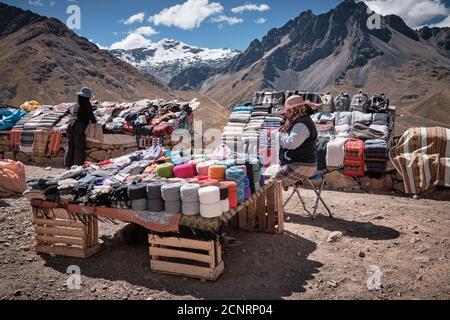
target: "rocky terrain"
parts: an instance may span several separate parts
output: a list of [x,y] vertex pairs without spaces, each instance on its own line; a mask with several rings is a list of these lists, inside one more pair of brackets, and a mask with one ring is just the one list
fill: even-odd
[[[83,260],[36,254],[33,250],[34,243],[31,210],[23,197],[0,199],[0,298],[17,300],[40,299],[124,299],[139,300],[170,299],[374,299],[450,299],[450,234],[450,206],[448,190],[438,190],[432,198],[412,198],[393,193],[385,194],[349,193],[325,191],[324,197],[333,210],[336,219],[321,216],[315,224],[302,210],[300,203],[295,198],[285,207],[290,216],[283,235],[273,235],[228,231],[224,250],[225,272],[215,283],[151,273],[149,264],[148,249],[144,240],[131,242],[124,223],[101,223],[99,230],[102,242],[102,251],[91,259]],[[67,268],[73,265],[81,267],[81,290],[69,290]],[[48,171],[41,168],[27,166],[27,177],[56,174],[62,171],[55,169]],[[369,290],[367,283],[381,270],[380,290]],[[312,207],[315,199],[311,190],[302,190],[308,207]],[[240,289],[235,290],[238,282]]]
[[366,25],[370,15],[367,6],[362,2],[346,0],[327,13],[316,15],[309,11],[304,12],[281,27],[270,30],[261,40],[255,39],[244,52],[233,58],[227,65],[215,68],[203,66],[199,68],[193,67],[185,70],[171,80],[170,85],[175,88],[195,88],[229,109],[234,104],[250,101],[255,90],[301,90],[338,93],[341,89],[355,95],[361,88],[370,95],[386,93],[405,120],[398,125],[402,130],[408,127],[407,122],[426,126],[450,126],[449,107],[448,107],[450,75],[450,28],[425,28],[416,31],[410,28],[400,17],[392,15],[381,17],[381,29],[370,30]]
[[[171,83],[172,78],[178,76],[178,74],[189,68],[216,68],[227,63],[235,56],[240,53],[239,51],[228,49],[212,49],[196,47],[171,39],[163,39],[146,47],[129,50],[119,49],[111,50],[110,53],[148,74],[154,76],[165,84]],[[179,87],[179,89],[187,90],[191,89],[191,85],[187,84]]]
[[164,85],[152,76],[141,72],[119,59],[71,31],[65,24],[56,19],[44,17],[15,7],[0,3],[0,69],[2,73],[0,80],[0,105],[7,105],[18,106],[27,100],[34,99],[42,103],[50,105],[72,100],[77,91],[83,86],[90,86],[96,95],[112,101],[136,101],[142,98],[175,98],[174,94]]

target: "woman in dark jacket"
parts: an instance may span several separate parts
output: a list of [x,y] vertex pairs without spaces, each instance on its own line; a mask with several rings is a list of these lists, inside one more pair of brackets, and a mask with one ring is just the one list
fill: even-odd
[[284,189],[286,190],[297,183],[315,175],[317,171],[317,148],[316,146],[318,134],[315,125],[310,116],[317,109],[318,105],[305,100],[300,96],[292,96],[286,102],[285,107],[285,111],[287,118],[286,124],[280,130],[280,163],[282,168],[277,175],[277,179],[281,180]]
[[97,123],[93,112],[93,108],[89,100],[93,97],[92,92],[89,88],[82,88],[78,94],[78,102],[75,106],[71,114],[67,131],[68,141],[68,148],[65,155],[65,167],[71,167],[74,165],[84,165],[85,159],[86,135],[84,134],[89,123]]

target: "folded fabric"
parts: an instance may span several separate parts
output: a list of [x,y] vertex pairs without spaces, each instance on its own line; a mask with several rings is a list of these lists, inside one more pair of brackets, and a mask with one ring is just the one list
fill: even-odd
[[336,136],[341,137],[349,137],[351,128],[351,125],[347,124],[341,124],[343,125],[339,125],[335,126],[335,128]]
[[385,135],[384,133],[377,130],[372,129],[365,125],[360,123],[355,123],[352,128],[351,131],[351,135],[353,138],[365,140],[376,139],[382,139]]
[[326,153],[327,155],[327,146],[330,140],[330,138],[326,137],[324,138],[318,138],[317,143],[318,163],[318,170],[326,170],[327,168]]
[[252,111],[253,109],[253,107],[251,106],[236,106],[238,107],[234,107],[233,112],[246,111]]
[[389,129],[387,125],[383,125],[372,124],[369,128],[373,130],[375,130],[379,132],[381,132],[384,134],[382,138],[387,140],[389,136]]
[[384,113],[373,113],[372,116],[372,124],[379,125],[384,125],[389,126],[389,115]]
[[337,112],[335,115],[335,124],[336,126],[343,125],[347,125],[351,126],[352,124],[352,113],[350,112]]
[[346,138],[336,138],[335,140],[331,140],[327,145],[326,160],[327,168],[332,169],[339,168],[343,167],[344,163],[345,151],[344,147],[346,143],[349,140]]
[[369,126],[372,122],[372,114],[368,113],[363,113],[358,111],[354,111],[353,113],[352,111],[352,125],[359,124],[361,124]]

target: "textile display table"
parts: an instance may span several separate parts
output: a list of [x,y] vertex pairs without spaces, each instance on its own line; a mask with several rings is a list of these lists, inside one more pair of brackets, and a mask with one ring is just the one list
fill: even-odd
[[[224,265],[220,240],[220,234],[224,227],[228,225],[237,227],[240,231],[271,233],[282,233],[284,226],[284,220],[281,183],[271,178],[263,187],[235,209],[231,209],[220,217],[211,219],[207,219],[200,216],[187,216],[180,213],[176,214],[143,212],[123,209],[84,206],[76,204],[38,200],[30,200],[33,210],[36,238],[36,252],[50,254],[80,258],[89,258],[100,251],[100,245],[98,241],[98,220],[118,220],[137,224],[146,228],[149,232],[149,248],[151,267],[152,271],[204,279],[209,280],[215,280],[223,273]],[[206,240],[187,238],[181,232],[181,228],[212,234],[212,239]]]

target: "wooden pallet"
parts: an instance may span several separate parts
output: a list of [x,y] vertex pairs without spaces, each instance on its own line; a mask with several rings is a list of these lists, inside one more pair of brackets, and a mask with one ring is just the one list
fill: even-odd
[[237,208],[239,230],[251,232],[276,233],[282,233],[284,229],[284,212],[282,198],[283,200],[282,186],[281,182],[276,182],[258,191],[248,200],[242,205]]
[[184,276],[214,281],[224,272],[224,263],[222,259],[221,245],[219,240],[203,241],[172,237],[162,237],[155,235],[149,235],[150,252],[151,262],[151,271],[180,276]]
[[74,220],[65,209],[51,209],[46,217],[39,210],[33,209],[36,238],[36,244],[35,251],[39,253],[50,254],[79,258],[88,258],[97,253],[100,249],[100,245],[98,241],[98,220],[96,216],[88,215],[84,217],[85,222]]

